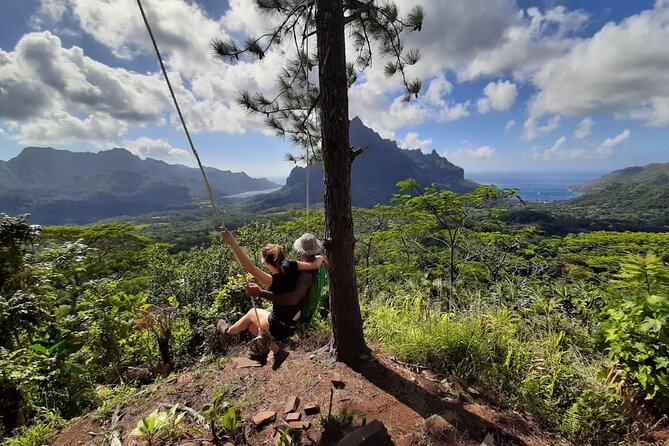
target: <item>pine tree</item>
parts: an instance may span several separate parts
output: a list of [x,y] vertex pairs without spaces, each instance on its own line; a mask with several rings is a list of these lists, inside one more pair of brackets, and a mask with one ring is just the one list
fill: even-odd
[[[278,74],[279,93],[271,99],[260,93],[241,92],[237,101],[252,113],[262,114],[268,126],[281,136],[289,136],[292,142],[303,149],[302,155],[287,155],[288,159],[311,162],[322,159],[324,168],[325,195],[326,247],[330,262],[329,288],[332,296],[333,352],[339,361],[350,362],[368,350],[364,340],[354,269],[354,242],[351,203],[351,168],[353,160],[364,148],[351,149],[349,142],[348,89],[356,80],[357,73],[371,66],[374,46],[389,60],[384,68],[387,76],[400,75],[406,91],[405,100],[418,95],[422,81],[406,79],[406,68],[418,62],[420,56],[418,50],[404,50],[402,39],[407,32],[420,31],[423,19],[423,9],[417,5],[402,19],[397,8],[392,2],[372,0],[256,0],[257,10],[275,16],[279,24],[265,34],[240,45],[233,40],[228,41],[214,40],[212,46],[216,54],[232,62],[248,54],[261,60],[271,48],[292,43],[295,56],[288,58]],[[354,61],[347,63],[345,31],[348,31],[355,53]],[[315,55],[312,50],[314,35],[317,41]],[[319,85],[315,85],[316,67]]]

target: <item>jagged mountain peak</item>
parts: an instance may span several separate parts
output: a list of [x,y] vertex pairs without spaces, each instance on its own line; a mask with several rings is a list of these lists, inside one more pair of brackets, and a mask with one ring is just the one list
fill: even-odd
[[[425,186],[434,183],[441,187],[459,192],[472,191],[476,184],[464,179],[464,170],[452,164],[434,150],[429,154],[423,153],[420,149],[408,150],[400,149],[396,142],[381,137],[377,132],[365,126],[360,117],[354,117],[350,124],[350,146],[355,147],[366,147],[367,149],[355,158],[352,167],[351,181],[352,189],[352,202],[354,206],[367,207],[382,203],[387,203],[397,191],[396,182],[413,177]],[[264,207],[275,207],[304,204],[306,200],[306,183],[309,178],[310,203],[322,202],[324,198],[322,165],[316,164],[307,168],[301,167],[293,168],[284,187],[277,191],[255,200],[258,205]]]

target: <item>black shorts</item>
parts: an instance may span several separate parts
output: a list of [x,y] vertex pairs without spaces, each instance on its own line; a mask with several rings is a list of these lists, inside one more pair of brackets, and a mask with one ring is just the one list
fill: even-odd
[[297,327],[298,323],[297,321],[290,321],[293,323],[289,324],[282,321],[276,316],[274,312],[270,312],[268,319],[270,333],[274,340],[279,341],[283,340],[293,335]]

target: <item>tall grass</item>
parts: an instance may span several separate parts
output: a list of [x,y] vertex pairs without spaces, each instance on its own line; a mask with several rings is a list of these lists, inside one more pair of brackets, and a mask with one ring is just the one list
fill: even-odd
[[421,293],[399,288],[393,298],[376,299],[366,307],[365,331],[369,339],[380,343],[388,350],[403,360],[424,365],[440,373],[456,376],[480,387],[504,402],[536,415],[547,424],[577,444],[612,444],[627,439],[636,432],[637,427],[631,413],[620,396],[606,386],[599,376],[608,364],[602,356],[583,355],[578,346],[592,344],[578,337],[588,336],[587,331],[571,329],[563,314],[556,311],[553,303],[540,302],[521,311],[504,308],[484,308],[456,313],[445,313],[425,300]]

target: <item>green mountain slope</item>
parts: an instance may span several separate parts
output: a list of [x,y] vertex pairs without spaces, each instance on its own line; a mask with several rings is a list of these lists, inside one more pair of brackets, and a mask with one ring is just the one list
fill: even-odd
[[[0,213],[33,213],[33,222],[43,224],[86,223],[99,219],[122,215],[133,215],[194,206],[208,197],[199,169],[170,164],[151,159],[143,160],[124,149],[115,149],[94,153],[79,153],[49,148],[27,147],[16,157],[0,165]],[[265,179],[254,179],[245,174],[206,168],[207,174],[215,194],[220,197],[244,192],[270,189],[278,186]]]
[[5,190],[12,189],[16,187],[18,180],[5,161],[0,161],[0,189]]
[[642,184],[648,186],[664,186],[669,185],[669,163],[656,163],[645,166],[636,166],[618,170],[589,182],[573,187],[573,190],[586,193],[599,191],[616,184],[629,184],[627,185]]
[[598,230],[621,230],[669,232],[669,163],[663,164],[652,164],[642,167],[632,167],[616,171],[571,189],[583,192],[580,196],[564,202],[542,203],[531,203],[526,206],[516,206],[510,211],[509,220],[521,223],[537,223],[542,230],[550,233],[562,235],[571,232]]

